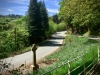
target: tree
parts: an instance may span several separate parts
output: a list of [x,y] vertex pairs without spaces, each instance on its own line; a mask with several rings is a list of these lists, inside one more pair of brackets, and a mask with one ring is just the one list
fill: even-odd
[[61,0],[60,5],[60,14],[59,12],[60,17],[63,17],[64,19],[68,24],[68,28],[70,28],[74,31],[80,32],[80,33],[88,31],[91,32],[95,29],[93,28],[97,29],[99,27],[100,21],[99,22],[100,18],[99,15],[100,17],[100,7],[99,9],[100,5],[100,0]]
[[58,25],[61,21],[58,16],[57,14],[53,15],[52,18],[53,22],[57,23]]
[[45,36],[46,31],[50,30],[49,29],[48,19],[48,15],[45,5],[44,1],[42,2],[43,1],[39,1],[38,3],[40,14],[41,19],[40,17],[41,21],[40,19],[41,23],[42,29],[41,27],[42,31],[41,32],[43,35],[40,36]]
[[29,34],[29,38],[31,45],[33,43],[37,43],[38,36],[39,38],[41,34],[40,33],[41,28],[42,28],[40,20],[41,19],[40,14],[39,8],[38,5],[37,0],[30,0],[29,8],[28,9],[27,20],[28,30]]

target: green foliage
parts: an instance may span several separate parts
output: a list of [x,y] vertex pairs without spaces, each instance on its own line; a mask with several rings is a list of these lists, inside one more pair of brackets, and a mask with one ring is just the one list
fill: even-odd
[[[18,50],[18,52],[21,51],[19,52],[23,51],[24,53],[23,49],[27,47],[28,45],[29,47],[29,42],[28,38],[29,34],[28,34],[25,22],[25,17],[27,16],[23,17],[19,19],[17,19],[8,23],[7,30],[6,30],[4,26],[7,26],[5,25],[3,26],[1,31],[0,34],[0,59],[7,57],[11,55],[15,55],[14,52],[15,54]],[[18,23],[19,20],[21,23]]]
[[58,31],[62,31],[66,30],[66,26],[65,22],[62,22],[58,24],[55,23],[51,20],[49,20],[49,31],[51,34],[57,32]]
[[[47,30],[49,30],[48,17],[47,11],[45,5],[44,1],[42,2],[43,1],[39,1],[38,3],[40,14],[41,19],[40,17],[41,28],[40,35],[38,35],[42,38],[41,39],[47,38],[45,37],[49,36],[49,31]],[[43,41],[44,41],[44,40],[43,39]]]
[[83,0],[85,1],[81,0],[61,0],[60,5],[60,12],[59,14],[61,18],[62,16],[67,23],[68,21],[68,29],[69,29],[71,28],[73,32],[83,33],[89,31],[93,32],[92,33],[98,30],[99,30],[100,26],[99,28],[100,21],[97,20],[100,20],[100,16],[99,18],[100,14],[100,8],[97,7],[100,7],[100,0]]
[[37,0],[30,0],[30,3],[27,16],[27,22],[29,34],[29,39],[31,44],[34,43],[38,43],[38,39],[39,40],[43,38],[45,38],[46,35],[44,34],[47,33],[49,29],[48,18],[47,9],[46,11],[45,3],[41,1],[37,2]]
[[46,9],[44,1],[42,2],[43,1],[39,1],[38,4],[40,12],[41,20],[41,24],[44,31],[47,30],[49,30],[48,18],[48,14]]
[[5,31],[3,30],[7,30],[11,28],[11,25],[8,23],[13,19],[9,18],[0,18],[0,32]]
[[[6,25],[1,25],[2,27],[1,26],[2,30],[0,32],[0,59],[13,55],[17,55],[16,54],[24,52],[30,50],[28,47],[28,49],[24,49],[30,45],[29,41],[28,37],[29,39],[29,35],[27,26],[26,22],[27,18],[27,16],[23,16],[22,18],[13,20]],[[48,25],[50,26],[48,31],[47,29],[45,32],[45,38],[43,37],[39,38],[43,40],[44,40],[50,37],[51,35],[52,34],[56,32],[57,31],[65,30],[66,26],[65,23],[61,23],[58,25],[53,22],[51,21],[53,20],[50,20]]]
[[[37,42],[37,39],[41,34],[40,33],[41,32],[41,28],[42,28],[40,20],[41,20],[41,17],[40,17],[40,10],[39,10],[38,3],[37,3],[37,0],[30,0],[29,9],[28,10],[27,18],[28,20],[27,19],[28,31],[29,31],[29,39],[30,39],[31,45],[33,43],[33,39],[34,39],[35,43]],[[34,38],[35,38],[35,39]]]
[[[3,54],[2,53],[4,53],[5,54],[6,53],[6,58],[8,56],[17,50],[19,50],[22,49],[28,46],[29,43],[28,43],[28,33],[26,31],[18,31],[17,29],[16,34],[15,31],[5,31],[5,32],[0,33],[0,38],[2,38],[0,39],[1,42],[0,42],[0,58],[5,58],[5,56],[3,57]],[[15,41],[15,37],[16,37],[16,41]],[[15,36],[15,34],[17,35]],[[24,33],[24,34],[23,33]],[[16,43],[16,44],[15,44]],[[4,52],[5,52],[5,53]]]
[[52,18],[53,22],[59,24],[61,22],[61,18],[60,20],[57,14],[53,15]]
[[[12,27],[14,27],[12,23],[15,23],[15,22],[12,21],[19,20],[17,21],[16,22],[16,24],[23,22],[21,21],[20,21],[19,17],[20,19],[21,15],[17,15],[11,14],[13,15],[10,14],[8,15],[0,15],[0,32],[5,31],[12,29],[14,28]],[[22,18],[24,18],[23,16]]]

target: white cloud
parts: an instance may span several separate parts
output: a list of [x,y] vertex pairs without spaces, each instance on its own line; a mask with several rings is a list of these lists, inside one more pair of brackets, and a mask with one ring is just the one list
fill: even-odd
[[13,2],[14,3],[27,5],[29,4],[29,0],[9,0],[9,2]]
[[52,3],[54,5],[59,6],[59,0],[44,0],[45,2]]
[[28,11],[28,6],[16,6],[12,7],[9,7],[15,10],[17,10],[17,12],[24,12]]
[[[4,10],[11,12],[9,13],[12,13],[11,11],[13,11],[13,13],[17,13],[19,14],[22,13],[20,14],[24,13],[23,14],[27,12],[28,11],[28,7],[30,0],[6,0],[10,3],[15,4],[14,6],[11,6]],[[44,0],[46,7],[48,11],[49,14],[54,13],[58,13],[59,11],[58,12],[59,5],[58,4],[60,0]],[[21,5],[16,5],[19,4]],[[39,1],[41,1],[39,0],[37,0]],[[43,0],[41,0],[42,2]],[[9,10],[9,8],[10,8],[10,9]]]
[[10,9],[6,10],[9,11],[10,11],[10,12],[14,10]]
[[51,9],[47,8],[48,12],[54,13],[58,13],[59,12],[58,9]]
[[59,6],[59,2],[57,1],[53,1],[56,3],[53,3],[57,6]]
[[59,2],[61,0],[43,0],[46,1],[50,1],[55,2]]
[[25,11],[25,12],[29,10],[25,9],[20,9],[20,11]]

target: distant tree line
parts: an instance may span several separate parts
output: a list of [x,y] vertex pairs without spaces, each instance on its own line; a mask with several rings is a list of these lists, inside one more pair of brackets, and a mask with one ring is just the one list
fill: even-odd
[[18,19],[22,17],[22,15],[18,15],[14,14],[4,15],[0,14],[0,31],[9,30],[7,29],[11,28],[10,22],[13,20]]
[[14,14],[4,15],[0,14],[0,18],[4,18],[8,17],[11,18],[21,18],[23,16],[21,15]]

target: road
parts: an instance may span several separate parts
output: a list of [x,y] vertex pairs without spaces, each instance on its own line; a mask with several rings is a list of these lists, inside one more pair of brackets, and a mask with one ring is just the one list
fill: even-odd
[[[57,32],[51,36],[53,37],[49,38],[51,39],[49,40],[45,43],[43,45],[39,46],[36,52],[36,57],[37,61],[39,59],[41,59],[49,54],[54,52],[55,51],[62,45],[63,39],[66,35],[65,34],[66,31],[60,31],[62,32]],[[13,56],[15,57],[10,57],[3,60],[3,62],[12,63],[10,64],[15,66],[13,67],[18,67],[20,63],[21,66],[21,64],[25,64],[25,60],[26,62],[27,63],[32,62],[33,57],[32,59],[33,55],[32,51],[30,51],[19,55]]]

